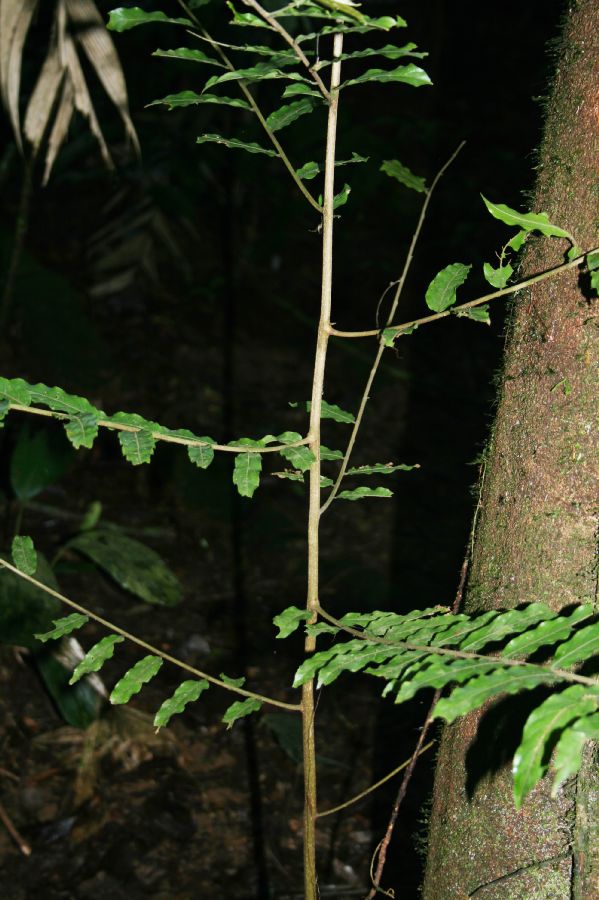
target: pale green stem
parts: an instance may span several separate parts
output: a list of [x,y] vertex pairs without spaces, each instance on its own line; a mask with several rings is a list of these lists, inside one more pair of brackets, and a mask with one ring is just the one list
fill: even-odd
[[[332,297],[334,206],[334,184],[337,123],[343,35],[335,34],[333,46],[333,64],[331,72],[330,100],[327,131],[322,232],[322,262],[321,307],[314,364],[309,433],[310,439],[309,447],[316,458],[310,469],[308,531],[308,571],[307,608],[311,615],[310,621],[315,623],[319,606],[319,534],[321,475],[320,442],[322,400],[329,335]],[[313,680],[302,687],[303,752],[304,768],[304,874],[305,900],[317,900],[316,848],[317,785],[314,722],[315,712]],[[316,643],[314,636],[307,635],[304,649],[308,655],[314,652]]]

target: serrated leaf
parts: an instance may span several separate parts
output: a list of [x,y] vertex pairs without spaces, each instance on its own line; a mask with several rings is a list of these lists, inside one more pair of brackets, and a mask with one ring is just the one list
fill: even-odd
[[342,460],[344,456],[343,451],[339,450],[332,450],[321,444],[320,451],[320,456],[322,461],[329,461]]
[[456,303],[456,289],[466,281],[472,266],[456,263],[443,268],[434,278],[427,289],[425,298],[428,308],[436,312],[441,312],[449,308]]
[[209,682],[204,679],[199,680],[186,680],[179,685],[171,697],[164,701],[154,717],[154,726],[158,729],[167,725],[173,715],[183,713],[188,703],[197,701],[203,692],[209,688]]
[[217,134],[205,134],[196,138],[196,143],[200,144],[210,142],[220,144],[230,149],[240,149],[255,154],[262,154],[271,157],[277,156],[277,152],[264,148],[253,142],[244,142],[234,138],[229,139]]
[[236,456],[235,460],[233,476],[233,482],[236,486],[240,495],[246,497],[251,498],[258,487],[260,482],[260,475],[262,467],[262,458],[260,453],[241,453]]
[[528,718],[524,727],[521,742],[514,756],[513,766],[515,806],[519,809],[528,793],[536,786],[547,770],[554,736],[576,719],[596,711],[599,694],[598,688],[595,697],[589,696],[590,689],[581,685],[574,685],[558,693],[552,695],[535,709]]
[[193,22],[186,18],[173,18],[169,17],[164,13],[159,11],[147,12],[139,7],[135,7],[125,8],[121,7],[109,12],[109,20],[107,24],[108,29],[113,31],[122,32],[143,24],[161,22],[185,25],[189,27],[193,27]]
[[64,426],[67,437],[70,442],[75,449],[79,449],[80,447],[91,448],[98,433],[98,421],[95,415],[87,413],[71,418]]
[[481,194],[485,206],[492,216],[508,225],[516,226],[526,232],[537,231],[548,237],[562,237],[574,240],[568,231],[550,222],[546,213],[521,213],[503,204],[496,204],[489,201]]
[[372,69],[368,70],[362,75],[343,83],[340,88],[371,82],[387,83],[392,82],[406,83],[412,86],[416,87],[433,84],[425,71],[420,67],[413,64],[409,64],[392,70]]
[[593,615],[593,604],[586,604],[576,608],[569,616],[557,616],[541,622],[533,629],[511,639],[501,652],[503,656],[514,658],[529,656],[541,647],[545,646],[554,645],[568,638],[574,626],[579,622]]
[[[337,422],[347,424],[352,424],[356,421],[354,415],[342,409],[337,405],[327,403],[324,399],[321,402],[321,419],[331,419]],[[306,402],[306,408],[309,413],[311,409],[311,401]]]
[[227,5],[233,15],[233,19],[231,20],[231,24],[245,27],[249,26],[253,27],[273,29],[263,19],[251,13],[241,13],[236,10],[232,2],[228,0]]
[[11,404],[29,407],[31,403],[30,385],[22,379],[7,379],[0,376],[0,396]]
[[283,479],[290,480],[296,482],[304,483],[304,476],[302,472],[295,470],[286,470],[282,471],[272,472],[272,474],[277,477]]
[[[412,664],[409,674],[402,675],[401,685],[395,699],[397,704],[407,701],[422,689],[427,688],[439,689],[453,682],[461,683],[477,676],[481,676],[496,669],[497,665],[494,661],[458,659],[438,656],[425,658],[418,663]],[[376,669],[370,674],[377,674]]]
[[312,616],[309,610],[294,607],[290,607],[273,618],[273,624],[280,630],[276,637],[278,639],[282,639],[287,637],[292,633],[297,630],[301,623],[306,621]]
[[513,267],[509,264],[504,265],[497,268],[492,267],[490,264],[485,262],[483,266],[483,273],[485,278],[489,284],[498,289],[502,289],[506,286],[509,279],[513,273]]
[[95,644],[87,653],[75,669],[70,679],[69,684],[74,684],[84,676],[91,673],[99,671],[107,660],[113,657],[115,645],[124,641],[123,636],[113,634],[105,637]]
[[305,445],[301,445],[296,447],[290,447],[280,451],[280,455],[287,460],[297,469],[301,472],[307,471],[315,461],[315,457],[311,450]]
[[462,318],[467,318],[479,323],[490,325],[491,322],[488,304],[481,305],[481,306],[455,310],[455,316]]
[[156,440],[150,432],[146,430],[140,430],[135,432],[125,431],[118,431],[118,438],[124,458],[133,465],[137,465],[149,463],[156,445]]
[[88,414],[93,415],[99,418],[103,417],[104,413],[89,402],[86,398],[75,395],[69,394],[60,388],[56,387],[49,387],[41,383],[32,385],[28,387],[32,403],[41,404],[46,406],[55,411],[63,412],[69,415]]
[[283,79],[302,82],[307,81],[304,77],[293,71],[284,71],[270,62],[262,62],[248,68],[237,69],[234,71],[229,71],[222,75],[216,75],[207,80],[204,90],[205,91],[219,84],[242,80],[248,83],[252,83],[266,80]]
[[582,628],[578,631],[568,640],[560,645],[555,653],[553,662],[559,668],[568,668],[576,663],[584,661],[599,653],[599,621],[593,624]]
[[507,244],[507,248],[508,247],[516,252],[520,250],[526,240],[528,236],[529,232],[525,230],[521,230],[514,235]]
[[203,94],[198,94],[190,90],[186,90],[175,94],[171,94],[152,102],[147,106],[164,105],[168,106],[170,110],[195,105],[212,104],[223,105],[250,111],[251,107],[246,101],[240,99],[227,97],[219,95]]
[[[210,465],[214,458],[214,451],[211,446],[206,445],[204,446],[188,446],[187,450],[190,461],[202,469],[206,469]],[[207,442],[214,443],[213,439],[207,436],[201,436],[199,439]]]
[[142,686],[150,681],[157,673],[163,664],[163,660],[159,657],[152,655],[148,655],[139,661],[130,669],[125,674],[117,683],[110,694],[109,700],[111,704],[117,705],[126,704],[135,695],[141,690]]
[[364,486],[361,486],[352,490],[346,490],[337,494],[337,499],[342,499],[351,501],[355,501],[368,498],[389,498],[393,496],[393,491],[383,487],[372,488]]
[[394,178],[407,187],[418,192],[426,192],[427,190],[425,179],[412,173],[409,168],[405,166],[397,160],[389,160],[383,162],[380,168],[381,171],[389,176]]
[[479,707],[491,698],[504,693],[513,694],[526,690],[530,690],[542,684],[548,684],[555,681],[555,676],[547,670],[540,667],[530,666],[515,666],[499,670],[473,679],[465,685],[454,689],[450,695],[439,700],[435,708],[434,717],[444,719],[449,723]]
[[412,471],[413,469],[420,468],[418,464],[412,465],[402,464],[394,465],[391,463],[385,464],[381,464],[367,465],[351,468],[346,471],[346,476],[353,475],[382,475],[391,474],[396,471]]
[[564,781],[574,776],[579,772],[582,762],[583,749],[587,739],[599,740],[599,713],[595,713],[577,720],[565,728],[557,743],[553,760],[553,769],[555,773],[555,778],[552,786],[551,795],[555,797]]
[[32,538],[29,536],[16,535],[13,539],[11,549],[12,558],[15,566],[20,571],[31,576],[35,574],[37,567],[37,555]]
[[334,196],[333,205],[333,209],[336,209],[346,204],[348,199],[351,192],[351,187],[346,183],[340,192]]
[[39,640],[44,643],[50,640],[57,640],[66,635],[70,634],[75,630],[79,629],[89,621],[89,616],[78,613],[73,613],[63,618],[53,621],[55,627],[50,631],[43,633],[33,635]]
[[314,108],[314,103],[309,97],[304,98],[288,104],[271,113],[266,120],[268,127],[274,132],[278,131],[286,127],[304,115],[312,112]]
[[234,702],[226,711],[222,719],[223,723],[227,724],[229,730],[237,720],[260,710],[262,706],[262,702],[253,698],[247,698],[246,700]]
[[162,559],[153,549],[127,535],[114,525],[109,528],[101,528],[85,531],[69,541],[65,546],[86,556],[113,578],[121,587],[148,603],[163,606],[175,606],[182,600],[182,589],[179,581]]
[[172,58],[183,60],[192,61],[216,66],[220,68],[224,67],[223,63],[206,55],[203,51],[196,49],[182,47],[180,48],[164,50],[160,49],[155,50],[152,55],[157,57]]
[[[461,650],[465,650],[470,652],[479,651],[488,644],[498,641],[510,634],[522,632],[527,628],[544,620],[548,620],[556,616],[555,611],[543,603],[532,603],[521,609],[514,609],[506,611],[500,611],[491,619],[469,633],[459,644]],[[470,621],[476,625],[477,616]]]
[[314,98],[320,101],[323,99],[319,91],[315,90],[308,85],[300,82],[287,85],[282,95],[283,99],[300,95]]

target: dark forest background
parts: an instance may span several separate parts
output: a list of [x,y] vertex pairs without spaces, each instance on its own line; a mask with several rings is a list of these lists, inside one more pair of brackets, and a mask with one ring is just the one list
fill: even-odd
[[[107,173],[84,123],[76,121],[45,189],[36,171],[26,240],[8,322],[1,336],[2,375],[58,385],[112,412],[121,409],[222,440],[305,428],[305,415],[287,403],[309,397],[320,275],[318,222],[278,162],[195,142],[197,134],[216,131],[256,141],[255,125],[232,110],[195,107],[170,113],[150,101],[203,83],[192,65],[151,57],[151,50],[185,44],[182,33],[161,24],[113,36],[126,73],[131,111],[142,144],[141,160],[123,143],[121,124],[99,86],[94,99],[117,166]],[[3,763],[21,779],[0,781],[0,797],[35,850],[29,859],[0,837],[3,897],[56,897],[298,897],[300,787],[292,736],[276,720],[226,734],[218,722],[223,703],[216,695],[197,705],[162,745],[121,730],[119,739],[136,748],[130,765],[100,741],[94,770],[80,770],[82,738],[70,731],[21,655],[2,651]],[[378,171],[382,160],[396,158],[429,181],[462,139],[468,143],[437,189],[399,314],[399,321],[425,314],[423,292],[436,271],[455,261],[475,264],[463,300],[484,292],[482,269],[506,240],[504,228],[487,214],[479,195],[523,210],[528,206],[559,25],[564,2],[408,2],[371,4],[373,13],[399,12],[409,24],[397,41],[412,40],[430,55],[423,63],[434,87],[364,86],[342,96],[338,158],[367,155],[371,163],[339,170],[353,190],[337,224],[333,320],[342,329],[374,328],[377,301],[388,283],[399,275],[421,201]],[[204,474],[173,448],[158,447],[153,465],[133,470],[122,461],[113,436],[103,434],[92,451],[64,455],[64,473],[25,510],[22,528],[52,557],[93,500],[101,502],[104,517],[157,549],[182,582],[185,600],[179,609],[145,608],[66,555],[59,576],[64,592],[126,621],[131,629],[216,672],[249,672],[254,683],[284,695],[300,656],[300,641],[275,642],[272,616],[305,596],[304,490],[268,474],[251,504],[232,493],[230,461],[218,459]],[[331,612],[382,607],[399,611],[453,601],[472,522],[480,459],[493,415],[494,377],[500,364],[508,306],[491,308],[492,326],[452,318],[422,329],[385,354],[353,462],[418,462],[420,469],[397,476],[393,501],[334,505],[323,526],[323,600]],[[339,682],[320,698],[323,806],[337,804],[409,756],[427,707],[426,697],[406,709],[379,702],[375,684]],[[321,850],[323,896],[361,896],[368,881],[369,858],[385,827],[394,787],[328,825]],[[383,882],[406,898],[417,897],[432,759],[422,765],[408,793]],[[376,348],[367,340],[332,343],[326,400],[354,411]],[[24,169],[6,118],[0,119],[0,259],[8,269]],[[9,475],[11,456],[25,423],[14,414],[0,437],[4,507],[3,546],[8,547],[16,516]],[[318,158],[317,115],[294,123],[282,136],[295,163]],[[43,11],[27,45],[24,94],[39,68],[48,34]],[[325,444],[344,448],[345,426],[330,424]],[[273,109],[281,88],[257,87],[258,101]],[[140,710],[154,710],[153,688],[139,697]]]

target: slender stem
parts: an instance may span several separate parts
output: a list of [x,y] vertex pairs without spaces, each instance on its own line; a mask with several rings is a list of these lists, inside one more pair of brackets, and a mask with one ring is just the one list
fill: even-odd
[[[322,213],[322,208],[308,190],[297,174],[295,169],[277,138],[267,122],[245,81],[239,80],[238,85],[276,150],[279,157],[287,169],[300,191],[317,212]],[[178,0],[179,4],[186,13],[196,24],[200,31],[200,36],[206,40],[222,60],[225,66],[232,72],[236,71],[234,65],[222,48],[224,45],[214,40],[202,25],[199,20],[183,0]]]
[[500,666],[511,667],[515,666],[538,668],[544,669],[556,678],[595,687],[599,685],[599,679],[580,675],[542,663],[531,663],[524,660],[488,654],[455,650],[445,647],[423,644],[418,644],[408,641],[387,640],[356,629],[345,624],[328,613],[319,604],[317,611],[320,616],[343,631],[359,639],[372,643],[395,647],[399,650],[403,649],[416,651],[425,654],[433,654],[458,659],[464,659],[481,660],[495,663]]
[[30,856],[32,851],[31,847],[23,838],[11,820],[2,804],[0,804],[0,820],[15,843],[18,847],[21,853],[25,856]]
[[293,711],[299,711],[302,707],[298,704],[291,704],[235,686],[200,670],[166,653],[152,645],[68,598],[29,575],[21,571],[5,560],[0,557],[0,566],[12,572],[46,593],[54,597],[66,605],[92,619],[114,633],[118,634],[131,642],[181,669],[192,674],[228,691],[238,694],[244,697],[258,700],[266,704]]
[[[303,438],[297,441],[286,444],[278,444],[261,447],[212,443],[191,438],[187,438],[172,434],[148,430],[149,434],[156,440],[191,447],[210,447],[214,450],[233,453],[261,453],[278,452],[283,449],[305,445],[310,442],[310,437]],[[39,408],[10,403],[9,410],[53,418],[64,421],[70,421],[73,417],[68,414]],[[102,419],[97,421],[97,426],[113,430],[135,433],[146,430],[140,427],[118,422]]]
[[[386,783],[411,764],[414,757],[414,753],[409,759],[405,761],[368,788],[359,793],[348,800],[334,807],[321,811],[317,813],[317,818],[321,818],[338,812],[352,805],[367,796]],[[429,742],[424,746],[419,745],[415,753],[417,757],[434,745],[435,740]]]
[[255,0],[241,0],[245,5],[255,10],[261,18],[269,24],[272,29],[278,32],[283,39],[293,50],[300,61],[307,69],[317,85],[324,98],[327,102],[331,102],[332,91],[329,92],[317,71],[312,66],[309,60],[304,53],[300,46],[283,26],[279,23],[277,19],[273,16]]
[[[320,440],[322,400],[329,333],[332,296],[334,207],[334,186],[336,139],[343,35],[335,34],[333,44],[333,65],[331,71],[330,101],[327,128],[322,235],[323,244],[322,259],[321,306],[314,363],[309,435],[310,439],[309,447],[315,460],[310,469],[308,527],[308,569],[307,608],[311,615],[310,622],[316,622],[319,605],[319,538],[321,461],[320,456]],[[304,763],[304,887],[306,900],[317,900],[316,843],[317,788],[314,722],[315,713],[314,686],[312,679],[302,687],[303,755]],[[316,644],[315,637],[308,635],[305,642],[305,653],[313,654]]]
[[[379,334],[379,346],[365,385],[342,463],[335,482],[326,500],[319,511],[321,515],[326,511],[336,497],[348,466],[349,462],[369,397],[371,387],[379,367],[384,350],[386,345],[380,331],[374,332]],[[419,217],[406,257],[401,275],[396,284],[396,288],[392,304],[387,319],[389,324],[395,315],[413,259],[415,250],[422,230],[432,195],[440,179],[464,146],[465,142],[461,142],[453,153],[436,174],[426,194]],[[328,333],[338,336],[338,332],[332,327]]]
[[[473,308],[492,300],[512,294],[527,288],[546,279],[554,276],[580,265],[589,254],[599,251],[599,246],[585,252],[576,258],[516,284],[482,296],[476,299],[444,311],[397,325],[385,326],[399,332],[433,322],[467,309]],[[380,335],[380,329],[351,332],[331,328],[330,334],[337,337],[354,339],[355,338],[371,337]]]

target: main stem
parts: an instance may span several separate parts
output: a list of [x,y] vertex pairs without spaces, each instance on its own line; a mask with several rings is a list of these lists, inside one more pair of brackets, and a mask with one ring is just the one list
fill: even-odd
[[[335,153],[343,36],[337,33],[334,37],[326,147],[322,235],[323,240],[321,306],[314,366],[309,435],[309,447],[316,458],[310,469],[309,487],[307,608],[311,614],[310,622],[316,622],[319,605],[319,554],[320,484],[321,468],[320,451],[321,411],[327,349],[329,337],[332,293]],[[303,758],[304,768],[304,876],[305,900],[317,900],[316,847],[317,785],[314,722],[315,712],[313,680],[304,685],[302,691]],[[308,635],[305,642],[306,655],[315,651],[315,637]]]

